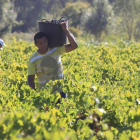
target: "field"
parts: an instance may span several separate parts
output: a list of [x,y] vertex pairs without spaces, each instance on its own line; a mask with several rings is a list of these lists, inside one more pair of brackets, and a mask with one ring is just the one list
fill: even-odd
[[[37,49],[32,42],[18,41],[13,37],[13,41],[5,47],[3,51],[0,51],[0,127],[0,139],[21,140],[42,140],[47,139],[56,140],[85,140],[83,139],[90,140],[104,139],[111,140],[132,140],[130,139],[139,140],[140,138],[140,44],[133,42],[126,43],[121,40],[115,43],[105,43],[95,44],[91,42],[78,41],[79,48],[72,52],[62,55],[62,60],[65,77],[64,81],[60,79],[59,84],[68,95],[67,99],[63,100],[59,108],[55,106],[55,103],[59,97],[59,94],[52,95],[45,88],[38,92],[31,90],[27,83],[27,61],[33,52]],[[50,83],[47,84],[47,88],[51,90]],[[87,116],[83,119],[77,119],[82,116]],[[36,83],[37,85],[37,78]]]

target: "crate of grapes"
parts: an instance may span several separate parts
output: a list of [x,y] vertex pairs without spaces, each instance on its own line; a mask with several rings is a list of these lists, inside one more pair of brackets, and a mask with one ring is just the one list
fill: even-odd
[[43,19],[39,22],[38,23],[39,27],[39,31],[44,32],[48,37],[48,47],[52,48],[56,47],[60,47],[67,43],[67,38],[65,33],[62,28],[60,24],[61,22],[65,22],[69,21],[67,19],[67,17],[63,17],[65,16],[62,17],[58,20],[53,20],[49,21],[45,19]]

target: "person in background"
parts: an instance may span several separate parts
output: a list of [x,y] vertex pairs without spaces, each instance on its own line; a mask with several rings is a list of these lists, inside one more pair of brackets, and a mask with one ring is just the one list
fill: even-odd
[[[28,83],[31,88],[35,90],[36,90],[35,84],[34,79],[35,81],[35,75],[36,75],[38,79],[39,89],[46,86],[46,82],[47,84],[50,80],[55,81],[53,80],[63,79],[64,77],[61,59],[61,54],[70,52],[74,50],[78,47],[77,43],[74,37],[71,33],[68,28],[68,23],[66,22],[62,22],[61,24],[62,28],[65,32],[67,37],[68,37],[69,43],[61,47],[57,47],[51,48],[48,47],[48,38],[45,33],[41,32],[36,33],[34,37],[34,41],[35,45],[38,49],[30,58],[28,62]],[[61,88],[57,86],[57,84],[52,86],[52,90],[51,93],[55,93],[56,91],[61,94],[61,98],[66,98],[67,96],[67,94],[63,92]],[[58,103],[60,103],[60,100],[58,100]]]
[[0,40],[0,49],[3,50],[2,47],[6,45],[5,44],[3,40],[1,38]]

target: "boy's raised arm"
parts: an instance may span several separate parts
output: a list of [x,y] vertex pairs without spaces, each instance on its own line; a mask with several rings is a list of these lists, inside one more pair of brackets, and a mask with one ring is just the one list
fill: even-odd
[[76,42],[75,38],[68,29],[68,22],[62,22],[61,24],[62,28],[65,32],[67,36],[70,43],[71,44],[66,44],[65,47],[66,52],[69,52],[77,48],[78,46],[77,42]]

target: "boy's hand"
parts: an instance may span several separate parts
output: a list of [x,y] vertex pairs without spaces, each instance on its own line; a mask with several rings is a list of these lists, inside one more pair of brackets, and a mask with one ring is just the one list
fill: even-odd
[[64,31],[67,30],[68,30],[68,22],[61,22],[60,24],[62,28]]

